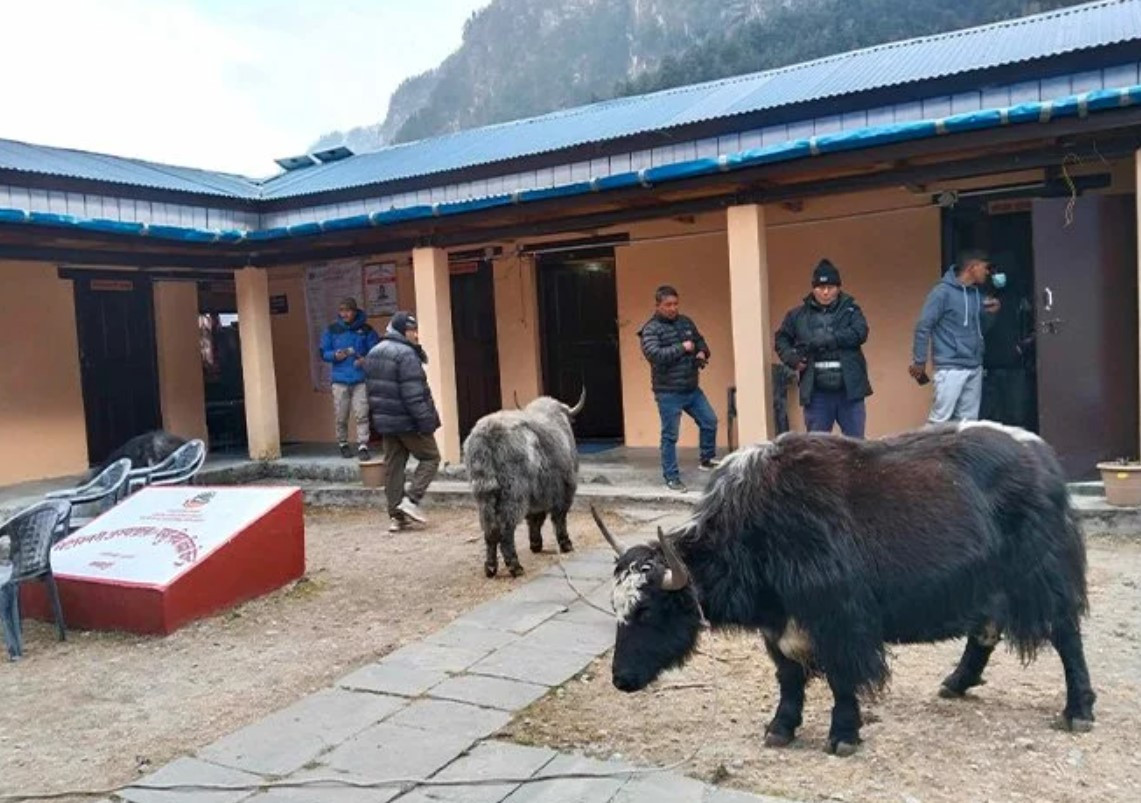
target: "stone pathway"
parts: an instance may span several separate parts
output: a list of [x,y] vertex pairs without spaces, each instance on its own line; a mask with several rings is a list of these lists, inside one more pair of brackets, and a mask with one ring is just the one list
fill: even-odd
[[[322,803],[464,801],[468,803],[533,803],[537,801],[727,803],[776,800],[720,789],[674,773],[630,774],[631,765],[595,760],[490,738],[525,707],[573,677],[613,645],[614,618],[589,606],[571,589],[557,565],[507,595],[482,604],[424,640],[406,646],[342,678],[335,684],[158,770],[141,782],[159,784],[255,784],[270,780],[332,778],[364,783],[397,778],[435,779],[536,778],[559,773],[620,773],[611,777],[555,780],[516,784],[420,787],[406,792],[399,788],[308,787],[249,792],[125,790],[118,798],[136,803],[236,803],[244,800]],[[582,596],[607,611],[612,558],[609,551],[580,552],[561,563]]]

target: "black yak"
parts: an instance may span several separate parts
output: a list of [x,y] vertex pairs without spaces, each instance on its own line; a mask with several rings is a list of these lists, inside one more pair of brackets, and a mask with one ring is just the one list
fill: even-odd
[[478,421],[464,442],[463,451],[472,491],[478,505],[486,547],[485,574],[493,578],[498,570],[497,545],[511,576],[520,576],[523,572],[514,544],[514,530],[525,516],[528,524],[530,547],[536,553],[542,550],[541,528],[549,512],[553,521],[558,545],[562,553],[574,550],[565,522],[577,489],[578,457],[572,422],[585,406],[585,388],[577,404],[570,407],[550,397],[541,396],[520,410],[503,410],[486,415]]
[[800,725],[806,684],[813,676],[825,677],[834,695],[828,751],[850,756],[860,741],[859,693],[880,691],[889,677],[885,645],[934,642],[967,636],[966,648],[956,668],[942,681],[941,696],[957,697],[978,684],[996,643],[1005,636],[1026,663],[1047,640],[1062,657],[1067,694],[1060,724],[1076,732],[1092,728],[1095,698],[1084,656],[1079,621],[1087,611],[1085,547],[1053,449],[1032,433],[987,422],[963,422],[869,442],[828,435],[791,434],[731,454],[715,472],[692,517],[657,543],[624,549],[610,536],[596,512],[595,519],[618,554],[612,600],[618,623],[611,678],[618,689],[629,692],[644,688],[666,669],[682,665],[693,652],[704,620],[712,627],[759,630],[776,670],[781,699],[764,737],[766,746],[787,746]]

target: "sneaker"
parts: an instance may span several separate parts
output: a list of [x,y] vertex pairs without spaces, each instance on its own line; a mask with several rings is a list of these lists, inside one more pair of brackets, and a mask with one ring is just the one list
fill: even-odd
[[371,455],[367,447],[363,445],[359,447],[357,452],[358,460],[362,462],[368,461],[371,459]]
[[408,520],[403,517],[398,515],[393,517],[390,521],[388,529],[388,533],[396,533],[408,529],[409,525]]
[[689,489],[678,479],[674,479],[666,481],[666,486],[669,490],[681,493],[685,493]]
[[342,443],[339,445],[340,453],[343,458],[350,458],[352,454],[350,447],[348,443]]
[[398,506],[398,510],[413,520],[424,524],[427,520],[425,515],[417,503],[413,501],[408,497],[405,497]]
[[721,461],[715,458],[702,459],[699,464],[699,470],[706,471],[711,471],[720,465]]

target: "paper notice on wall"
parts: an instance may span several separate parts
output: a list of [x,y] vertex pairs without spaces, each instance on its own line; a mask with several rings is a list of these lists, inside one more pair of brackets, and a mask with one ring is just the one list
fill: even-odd
[[371,318],[392,316],[398,311],[398,299],[396,277],[396,265],[393,261],[388,263],[373,263],[364,265],[364,289],[366,302],[365,307],[367,315]]
[[315,390],[326,391],[330,389],[330,364],[324,361],[320,352],[320,342],[323,334],[336,317],[340,301],[348,296],[354,298],[360,306],[363,296],[362,265],[358,259],[309,267],[306,274],[306,303],[310,344],[311,379]]

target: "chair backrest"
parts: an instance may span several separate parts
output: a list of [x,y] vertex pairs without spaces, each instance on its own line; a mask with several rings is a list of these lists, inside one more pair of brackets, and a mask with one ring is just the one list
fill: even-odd
[[125,484],[132,465],[130,458],[122,458],[115,461],[101,472],[92,482],[93,490],[97,488],[107,494],[117,496]]
[[192,439],[179,448],[151,472],[149,479],[150,484],[167,485],[183,482],[192,478],[201,468],[204,464],[206,456],[206,445],[201,439]]
[[0,526],[0,535],[7,535],[10,539],[10,559],[12,563],[11,582],[37,577],[50,570],[50,551],[58,531],[65,530],[71,511],[71,503],[65,500],[46,500],[21,511]]

